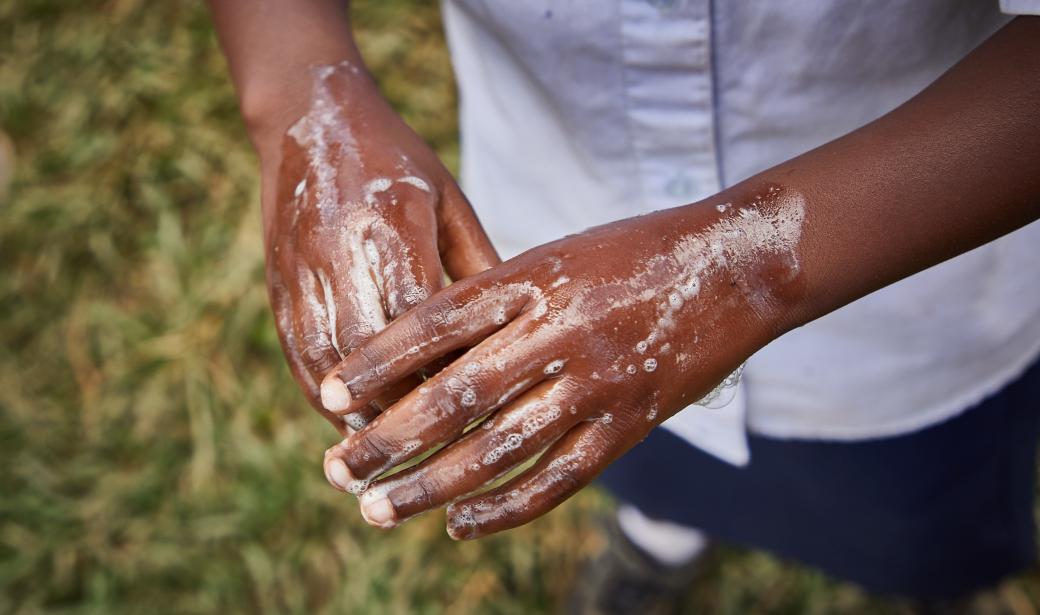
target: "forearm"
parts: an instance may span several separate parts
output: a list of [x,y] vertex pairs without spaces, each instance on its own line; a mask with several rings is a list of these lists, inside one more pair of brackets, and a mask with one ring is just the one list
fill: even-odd
[[801,194],[806,201],[804,226],[800,243],[800,270],[795,289],[784,289],[774,324],[781,332],[812,320],[873,291],[999,237],[1040,217],[1040,18],[1018,18],[919,95],[882,118],[842,138],[767,171],[733,188],[731,196],[738,199],[764,184],[778,185]]
[[305,111],[311,94],[312,80],[308,67],[315,65],[332,64],[347,60],[359,67],[364,66],[352,38],[347,0],[207,0],[236,87],[241,109],[251,138],[263,158],[264,151],[277,151],[280,140],[288,126]]

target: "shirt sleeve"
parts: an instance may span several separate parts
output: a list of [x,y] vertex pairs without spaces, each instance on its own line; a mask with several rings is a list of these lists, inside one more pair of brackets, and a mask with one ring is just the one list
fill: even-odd
[[1000,9],[1003,13],[1011,15],[1040,15],[1040,0],[1000,0]]

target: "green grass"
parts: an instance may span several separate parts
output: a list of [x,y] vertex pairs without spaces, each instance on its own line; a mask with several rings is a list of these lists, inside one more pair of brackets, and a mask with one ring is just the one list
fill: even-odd
[[[326,486],[320,467],[321,453],[335,437],[298,395],[282,360],[266,302],[262,273],[256,164],[243,132],[223,61],[203,9],[192,2],[18,0],[0,3],[0,124],[19,151],[15,181],[0,213],[0,612],[190,613],[194,612],[551,613],[565,594],[580,558],[603,544],[590,521],[610,504],[592,489],[531,526],[481,541],[457,545],[445,537],[442,514],[431,514],[389,534],[365,527],[352,501]],[[454,89],[434,2],[369,0],[355,5],[362,46],[389,99],[454,168],[457,161]],[[691,608],[714,613],[829,613],[889,612],[906,608],[761,554],[727,549],[688,600]],[[1039,585],[1029,577],[1008,582],[990,600],[1018,613],[1035,613]]]

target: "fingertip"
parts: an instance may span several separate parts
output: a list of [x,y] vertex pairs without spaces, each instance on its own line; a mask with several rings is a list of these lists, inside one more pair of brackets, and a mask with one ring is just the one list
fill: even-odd
[[397,525],[397,517],[395,509],[389,499],[384,493],[377,491],[370,491],[363,494],[360,500],[361,513],[365,521],[370,525],[386,529],[390,529]]
[[324,469],[327,480],[335,487],[342,491],[348,491],[350,487],[355,481],[349,469],[343,460],[335,456],[327,455],[324,462]]
[[463,531],[449,523],[446,528],[446,531],[450,539],[457,542],[465,541],[471,538],[463,532]]
[[328,481],[339,490],[359,496],[369,488],[370,480],[357,478],[341,455],[345,452],[345,440],[339,444],[327,450],[323,464]]
[[344,382],[336,374],[330,374],[323,381],[320,388],[320,395],[322,404],[324,408],[332,412],[341,412],[347,410],[350,406],[352,400],[350,392]]
[[448,507],[447,512],[446,531],[448,535],[452,540],[457,541],[469,540],[478,537],[476,522],[470,505],[465,505],[459,506],[454,504]]

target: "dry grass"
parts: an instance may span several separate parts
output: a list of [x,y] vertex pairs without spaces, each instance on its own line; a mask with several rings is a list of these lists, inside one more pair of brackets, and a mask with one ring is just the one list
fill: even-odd
[[[225,70],[205,13],[195,2],[19,0],[0,4],[0,122],[19,150],[15,183],[0,209],[0,612],[177,612],[530,613],[552,611],[565,592],[579,558],[600,544],[589,519],[608,504],[602,495],[590,490],[530,527],[478,542],[455,545],[444,535],[442,515],[431,515],[389,535],[364,526],[352,503],[325,486],[318,460],[333,436],[298,396],[280,355],[263,289],[255,161],[244,137]],[[370,0],[355,3],[363,46],[390,99],[448,162],[457,162],[454,93],[434,2]],[[901,608],[760,554],[726,552],[689,604],[716,613],[851,613]],[[1027,614],[1037,605],[1035,584],[1027,580],[1006,585],[999,600]]]

